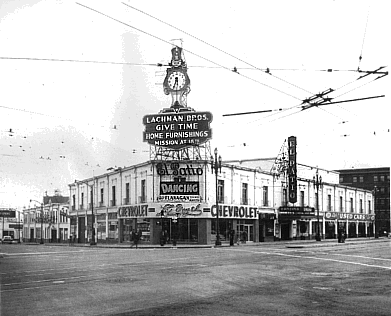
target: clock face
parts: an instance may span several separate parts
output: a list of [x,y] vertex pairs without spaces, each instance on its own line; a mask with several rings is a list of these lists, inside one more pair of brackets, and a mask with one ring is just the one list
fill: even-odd
[[179,90],[183,89],[186,83],[186,77],[183,73],[178,71],[175,71],[171,73],[168,78],[168,86],[173,90]]

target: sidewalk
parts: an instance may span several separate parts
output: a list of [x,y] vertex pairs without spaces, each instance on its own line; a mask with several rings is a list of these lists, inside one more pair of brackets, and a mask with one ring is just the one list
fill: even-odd
[[[300,240],[282,241],[260,242],[251,242],[236,244],[234,246],[230,246],[229,242],[222,242],[221,247],[243,247],[250,246],[269,247],[274,245],[277,246],[285,245],[286,248],[299,248],[322,247],[332,247],[337,246],[352,245],[360,243],[372,243],[387,242],[391,243],[391,239],[384,237],[377,238],[371,237],[367,237],[365,238],[349,238],[345,240],[345,243],[338,243],[338,239],[327,239],[319,241],[313,240]],[[43,244],[26,242],[25,245],[52,246],[81,247],[98,248],[112,248],[133,249],[137,248],[128,243],[113,244],[101,243],[94,245],[77,243],[73,244],[65,243],[45,243]],[[203,245],[195,244],[184,244],[178,243],[175,247],[171,244],[165,244],[165,246],[145,244],[139,244],[137,249],[168,249],[211,248],[215,248],[214,244]]]

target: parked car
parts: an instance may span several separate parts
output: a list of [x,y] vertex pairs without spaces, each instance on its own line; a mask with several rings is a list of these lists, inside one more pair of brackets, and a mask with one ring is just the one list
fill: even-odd
[[10,236],[4,236],[2,239],[2,243],[7,243],[12,244],[13,242],[13,238]]

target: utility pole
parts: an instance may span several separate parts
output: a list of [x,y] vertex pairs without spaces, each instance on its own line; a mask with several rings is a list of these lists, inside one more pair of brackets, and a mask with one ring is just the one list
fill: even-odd
[[217,157],[218,152],[216,147],[214,153],[215,156],[213,161],[213,157],[211,157],[211,164],[212,174],[214,171],[215,175],[216,187],[216,237],[215,246],[219,246],[221,245],[219,227],[219,217],[218,196],[218,175],[219,171],[221,174],[221,163],[222,159],[221,156]]

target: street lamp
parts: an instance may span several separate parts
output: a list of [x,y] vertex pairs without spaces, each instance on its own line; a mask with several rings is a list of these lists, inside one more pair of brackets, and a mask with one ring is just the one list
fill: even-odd
[[376,199],[377,197],[378,187],[376,186],[374,186],[374,204],[375,220],[375,238],[379,238],[378,225],[379,217],[378,219],[378,214],[376,209],[377,203]]
[[321,241],[320,233],[319,214],[319,187],[323,186],[322,185],[322,177],[318,174],[318,170],[317,168],[316,174],[313,178],[313,184],[317,191],[317,201],[316,199],[317,205],[317,228],[316,237],[316,241]]
[[220,246],[221,244],[219,230],[219,217],[218,196],[218,175],[219,171],[221,174],[221,164],[222,160],[221,156],[217,157],[218,152],[217,148],[215,148],[214,153],[214,161],[212,156],[211,158],[211,165],[212,173],[214,172],[215,173],[216,191],[216,237],[215,246]]
[[30,203],[32,202],[36,202],[41,204],[41,213],[40,217],[41,227],[41,237],[40,244],[44,244],[43,237],[43,203],[36,200],[30,199]]

